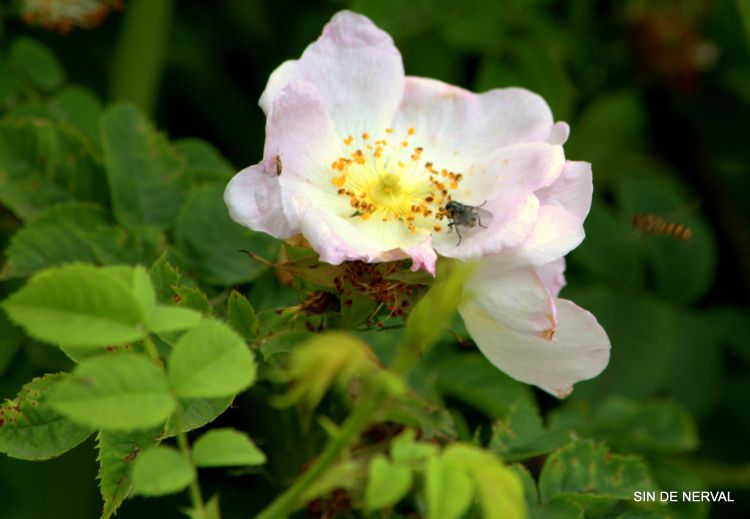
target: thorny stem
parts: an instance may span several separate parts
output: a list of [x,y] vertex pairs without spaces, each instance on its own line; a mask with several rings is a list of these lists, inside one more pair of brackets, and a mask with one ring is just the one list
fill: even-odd
[[341,454],[368,426],[372,421],[372,417],[385,400],[387,395],[382,388],[376,385],[367,385],[356,404],[355,408],[343,424],[337,435],[329,441],[320,457],[316,461],[291,487],[257,515],[255,519],[278,519],[286,517],[299,506],[299,499],[310,486],[322,476],[332,463],[338,460]]

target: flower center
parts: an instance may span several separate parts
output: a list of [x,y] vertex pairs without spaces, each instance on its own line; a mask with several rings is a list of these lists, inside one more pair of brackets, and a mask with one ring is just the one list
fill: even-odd
[[350,216],[364,219],[377,218],[385,222],[396,220],[404,223],[411,232],[439,232],[443,229],[439,221],[446,217],[445,204],[451,200],[451,191],[456,190],[464,175],[443,169],[438,170],[431,161],[423,161],[424,147],[410,145],[409,140],[417,132],[410,127],[403,139],[394,138],[393,130],[387,128],[382,139],[371,141],[369,134],[364,132],[357,140],[352,135],[343,139],[346,153],[331,164],[334,174],[331,181],[338,189],[336,194],[349,198],[353,211]]
[[377,204],[382,206],[391,208],[393,210],[403,205],[401,184],[398,175],[391,173],[387,173],[380,176],[370,190],[372,200]]

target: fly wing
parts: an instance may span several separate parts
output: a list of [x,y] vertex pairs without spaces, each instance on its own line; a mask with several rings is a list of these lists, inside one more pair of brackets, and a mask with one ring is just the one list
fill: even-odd
[[489,221],[493,218],[493,214],[489,211],[480,207],[473,207],[475,212],[482,224],[486,226]]

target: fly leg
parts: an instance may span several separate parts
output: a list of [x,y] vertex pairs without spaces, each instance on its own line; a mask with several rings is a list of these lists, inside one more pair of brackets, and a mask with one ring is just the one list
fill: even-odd
[[450,220],[448,224],[449,229],[448,233],[452,232],[453,229],[455,229],[457,234],[458,234],[459,240],[457,244],[458,247],[461,244],[462,236],[459,230],[458,226],[454,220]]
[[[481,218],[478,213],[477,215],[477,219],[478,223],[479,226],[486,229],[487,227],[481,224]],[[476,207],[480,208],[486,204],[487,202],[487,200],[486,199],[483,203]]]

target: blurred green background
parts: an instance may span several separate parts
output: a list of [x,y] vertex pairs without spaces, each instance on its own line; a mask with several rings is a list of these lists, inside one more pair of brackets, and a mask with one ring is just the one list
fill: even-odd
[[[568,158],[593,163],[595,190],[585,243],[569,256],[566,288],[562,294],[595,314],[612,338],[612,358],[608,369],[597,379],[580,384],[563,406],[564,412],[587,414],[602,398],[619,395],[638,401],[667,397],[680,403],[697,420],[700,443],[694,452],[668,461],[652,460],[656,478],[665,483],[678,481],[732,491],[736,504],[715,504],[709,517],[750,517],[750,354],[748,300],[750,281],[750,2],[743,0],[627,1],[561,0],[376,0],[332,1],[181,0],[125,1],[123,10],[111,13],[99,27],[62,34],[22,23],[13,4],[6,4],[0,42],[5,53],[15,36],[28,35],[46,44],[58,57],[70,82],[86,86],[104,100],[127,99],[137,102],[171,138],[198,137],[211,142],[238,170],[261,159],[265,119],[256,102],[271,71],[285,59],[297,58],[335,12],[346,7],[367,15],[393,36],[404,58],[407,74],[432,77],[477,91],[522,85],[544,96],[557,119],[569,122],[572,130],[566,151]],[[100,507],[96,488],[94,452],[90,442],[55,461],[32,463],[0,458],[0,518],[93,518]],[[51,348],[31,344],[20,351],[0,350],[0,397],[10,397],[32,375],[68,366]],[[638,233],[630,221],[640,211],[691,227],[692,239]],[[178,497],[147,502],[140,498],[127,503],[117,517],[174,517],[183,499]],[[0,217],[0,246],[14,228],[13,219]],[[559,411],[560,404],[542,393],[537,395],[546,411]],[[704,517],[705,508],[688,504],[684,517]],[[222,483],[230,504],[243,488]],[[229,418],[240,423],[253,419],[235,414]],[[229,507],[226,517],[243,516]]]

